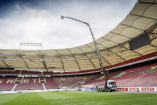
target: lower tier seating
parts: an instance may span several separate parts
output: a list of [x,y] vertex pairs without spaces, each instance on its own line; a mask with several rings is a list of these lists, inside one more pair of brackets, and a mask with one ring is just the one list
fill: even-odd
[[[9,90],[17,90],[36,89],[53,89],[65,87],[70,87],[74,86],[79,87],[81,83],[81,87],[91,86],[92,87],[96,87],[97,84],[103,84],[105,83],[105,79],[104,75],[100,74],[93,74],[91,75],[72,76],[68,77],[69,76],[63,77],[56,77],[52,78],[48,77],[36,78],[38,77],[24,77],[26,78],[19,77],[21,78],[15,77],[0,77],[0,91]],[[157,63],[155,64],[151,64],[143,66],[137,67],[132,68],[123,70],[115,71],[117,70],[108,73],[108,76],[110,80],[115,80],[117,84],[118,87],[127,87],[146,86],[157,86]]]
[[54,82],[53,78],[44,78],[46,79],[46,83],[44,83],[46,89],[50,89],[59,88],[55,82]]

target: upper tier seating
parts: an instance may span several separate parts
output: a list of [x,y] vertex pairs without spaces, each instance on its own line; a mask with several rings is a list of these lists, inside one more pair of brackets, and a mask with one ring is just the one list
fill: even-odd
[[42,72],[34,71],[22,71],[21,74],[31,75],[35,74],[36,75],[42,75]]
[[20,70],[15,70],[17,71],[0,71],[0,75],[1,74],[5,75],[3,74],[8,75],[6,74],[12,75],[16,74],[17,76],[20,72]]

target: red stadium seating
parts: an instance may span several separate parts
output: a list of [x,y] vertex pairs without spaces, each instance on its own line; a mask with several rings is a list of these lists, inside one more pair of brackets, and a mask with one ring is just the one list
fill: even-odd
[[139,86],[157,86],[157,71],[149,73],[148,73],[141,76],[142,77],[137,78],[130,82],[125,84],[124,86],[127,86],[125,87],[130,86],[128,87],[132,86],[136,86],[134,87]]
[[46,89],[48,89],[59,88],[54,81],[53,78],[44,78],[46,79],[46,83],[44,83]]
[[6,78],[2,77],[0,79],[0,90],[12,90],[12,88],[13,88],[15,84],[14,83],[16,78],[8,78],[4,77]]
[[42,83],[40,83],[39,78],[32,78],[28,77],[30,78],[24,78],[22,82],[23,83],[18,83],[15,89],[16,90],[21,90],[32,89],[30,90],[35,89],[43,89]]
[[[81,75],[69,76],[69,75],[62,77],[63,76],[53,77],[39,77],[41,78],[35,77],[13,77],[0,77],[0,91],[17,90],[23,90],[46,89],[53,89],[66,87],[70,88],[72,87],[74,88],[75,86],[80,87],[79,85],[82,84],[81,88],[82,87],[89,85],[92,87],[96,87],[97,84],[103,84],[105,83],[105,79],[103,75],[104,74],[91,74],[93,75],[87,74],[83,74],[85,75]],[[111,80],[115,80],[117,84],[118,87],[126,87],[153,86],[157,86],[157,70],[156,65],[157,67],[157,63],[153,64],[145,65],[138,67],[134,66],[134,67],[135,68],[131,67],[128,69],[124,69],[116,71],[112,71],[108,73],[108,78]],[[10,74],[15,76],[15,74],[17,75],[21,73],[25,75],[42,75],[40,74],[50,75],[53,73],[51,72],[39,72],[21,71],[23,72],[17,71],[12,72],[8,71],[2,71],[0,73],[4,73],[3,75],[7,74],[7,76],[8,76],[9,72]],[[151,70],[152,67],[156,68],[156,69],[153,70]]]
[[[113,72],[112,72],[108,74],[109,79],[117,81],[116,82],[118,87],[124,87],[129,86],[127,87],[138,86],[157,86],[157,79],[156,74],[157,76],[157,71],[149,73],[144,74],[144,70],[145,71],[149,69],[153,66],[157,65],[157,64],[150,64],[152,65],[141,66],[143,67],[132,68],[127,70],[126,69],[124,75],[120,76],[121,77],[117,77],[115,76],[125,71],[119,71]],[[105,77],[104,79],[98,80],[92,79],[89,81],[88,81],[82,85],[82,87],[86,85],[93,85],[94,88],[97,84],[104,84],[105,82]]]

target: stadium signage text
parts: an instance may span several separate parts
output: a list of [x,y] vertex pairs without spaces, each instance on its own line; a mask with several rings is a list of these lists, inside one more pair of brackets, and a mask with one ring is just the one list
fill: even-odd
[[129,91],[137,91],[137,88],[129,88]]
[[142,91],[155,91],[155,89],[151,87],[144,87],[146,88],[141,88]]

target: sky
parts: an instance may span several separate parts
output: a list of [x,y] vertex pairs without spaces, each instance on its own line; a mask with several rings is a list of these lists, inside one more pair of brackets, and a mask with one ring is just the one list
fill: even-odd
[[0,49],[17,49],[40,50],[41,48],[40,46],[18,46],[22,43],[42,43],[42,49],[42,50],[59,49],[77,47],[91,42],[92,38],[89,29],[85,24],[72,20],[66,18],[61,20],[61,16],[70,17],[78,19],[85,22],[89,23],[91,27],[95,37],[97,39],[103,36],[109,32],[117,26],[121,21],[125,19],[125,18],[133,8],[137,0],[0,0]]

